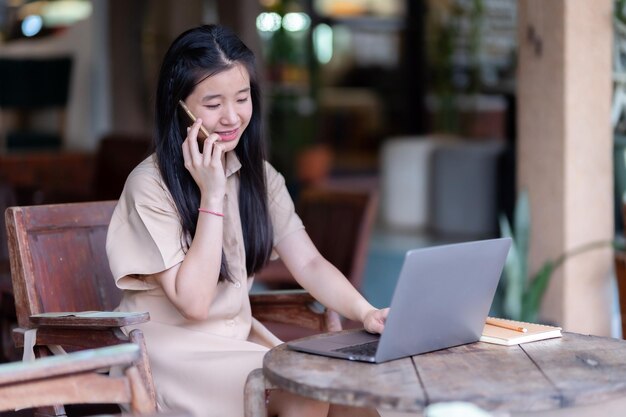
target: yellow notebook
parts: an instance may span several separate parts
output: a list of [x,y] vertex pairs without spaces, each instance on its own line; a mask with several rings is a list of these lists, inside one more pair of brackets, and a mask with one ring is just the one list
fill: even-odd
[[[553,326],[509,320],[505,319],[488,317],[480,341],[490,343],[504,345],[513,345],[552,338],[561,337],[561,328]],[[522,329],[526,329],[525,333]]]

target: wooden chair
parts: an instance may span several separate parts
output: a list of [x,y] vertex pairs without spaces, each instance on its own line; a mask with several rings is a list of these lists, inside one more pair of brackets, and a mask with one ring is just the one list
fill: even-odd
[[[107,403],[128,404],[132,414],[147,414],[156,412],[153,402],[147,392],[135,364],[141,353],[140,346],[133,344],[125,344],[116,346],[81,351],[59,356],[38,359],[32,362],[14,362],[0,365],[0,411],[47,406],[51,406],[60,402],[66,404],[102,404]],[[98,371],[111,367],[120,367],[123,371],[120,376],[111,376]]]
[[[10,266],[7,242],[6,228],[4,222],[4,218],[0,216],[0,347],[1,345],[0,353],[1,361],[6,362],[18,359],[17,353],[12,341],[11,330],[16,321],[11,282]],[[0,211],[3,212],[8,207],[16,204],[16,198],[13,188],[7,183],[0,181]]]
[[[136,329],[126,336],[120,327],[149,321],[148,313],[108,313],[118,305],[122,292],[116,287],[108,265],[105,249],[106,232],[116,201],[95,202],[18,207],[10,207],[6,212],[6,219],[13,287],[19,328],[14,331],[14,340],[18,346],[23,346],[25,331],[36,328],[35,354],[39,357],[49,355],[47,345],[61,345],[67,349],[85,349],[131,342],[141,346],[141,353],[135,362],[152,402],[156,403],[153,383],[142,332]],[[275,320],[302,325],[319,330],[341,330],[337,314],[331,311],[318,312],[306,306],[312,304],[313,298],[305,293],[270,294],[256,294],[252,299],[255,317],[263,321],[270,317]],[[101,311],[97,314],[50,314],[61,312],[78,312]]]
[[[327,184],[303,190],[296,203],[296,211],[301,218],[309,235],[321,254],[342,272],[357,289],[361,287],[367,255],[369,239],[375,218],[378,204],[378,194],[375,187],[351,186],[344,184]],[[300,287],[281,260],[271,262],[257,274],[255,280],[270,289],[292,289]],[[287,341],[315,334],[309,328],[284,324],[269,319],[268,328],[283,340]],[[356,327],[362,324],[345,321],[341,326]]]
[[126,179],[133,169],[144,159],[150,154],[151,142],[151,136],[118,134],[110,134],[105,136],[100,140],[96,156],[94,172],[93,197],[94,200],[102,200],[117,199],[121,195]]
[[[378,200],[378,193],[372,189],[348,189],[347,187],[323,186],[306,189],[302,192],[296,204],[296,211],[302,220],[307,232],[322,255],[341,271],[357,289],[361,287],[366,260],[369,240],[376,215]],[[272,262],[257,275],[257,280],[272,288],[298,288],[297,283],[280,260]]]

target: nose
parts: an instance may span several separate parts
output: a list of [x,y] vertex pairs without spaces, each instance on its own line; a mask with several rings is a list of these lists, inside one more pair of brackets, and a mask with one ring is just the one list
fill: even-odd
[[228,104],[223,106],[223,111],[221,115],[221,120],[220,120],[223,125],[231,125],[236,123],[238,119],[238,116],[235,108],[232,104]]

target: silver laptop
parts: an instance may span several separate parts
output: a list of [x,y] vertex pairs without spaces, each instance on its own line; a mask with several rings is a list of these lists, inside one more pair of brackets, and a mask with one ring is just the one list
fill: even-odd
[[352,360],[377,363],[478,341],[481,335],[511,243],[511,238],[494,239],[416,249],[407,252],[391,302],[389,314],[382,335],[371,334],[363,330],[349,333],[335,334],[330,333],[325,336],[287,342],[288,347],[299,351]]

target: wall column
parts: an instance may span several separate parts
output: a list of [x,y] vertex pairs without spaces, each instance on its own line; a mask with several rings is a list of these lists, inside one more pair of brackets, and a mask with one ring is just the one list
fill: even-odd
[[[518,102],[518,188],[529,191],[532,224],[531,229],[530,270],[535,272],[546,259],[554,259],[563,253],[590,242],[612,239],[614,234],[613,207],[612,129],[610,125],[612,33],[612,0],[519,0],[519,59],[517,92]],[[565,330],[609,336],[610,327],[612,252],[609,247],[574,256],[554,275],[544,302],[541,315],[543,319],[560,323]]]

